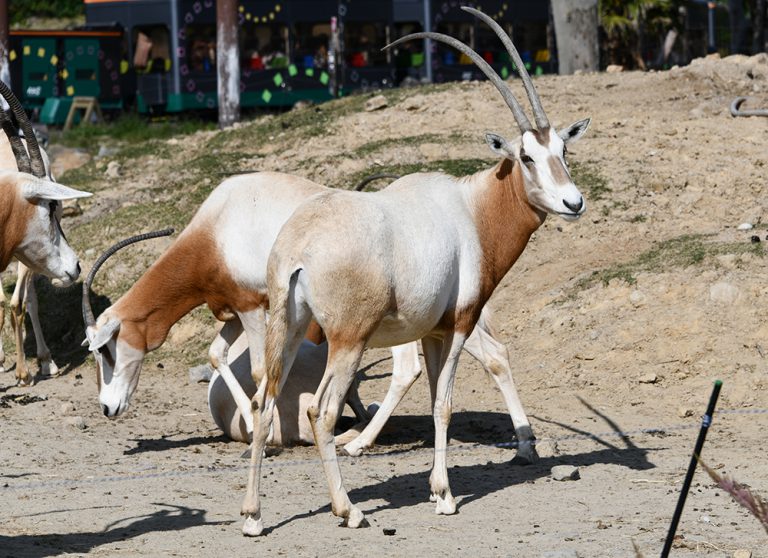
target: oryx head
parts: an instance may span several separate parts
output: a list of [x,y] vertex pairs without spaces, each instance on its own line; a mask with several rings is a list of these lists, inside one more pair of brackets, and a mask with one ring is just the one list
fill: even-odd
[[148,348],[144,344],[144,336],[132,322],[124,323],[120,315],[115,311],[113,306],[105,310],[96,321],[90,302],[90,288],[97,271],[110,256],[125,246],[144,240],[172,234],[173,228],[160,231],[143,234],[128,238],[116,244],[106,251],[95,263],[83,284],[83,293],[82,306],[84,322],[86,326],[86,339],[83,344],[93,353],[97,370],[97,382],[99,389],[99,400],[104,416],[115,417],[123,413],[128,407],[132,396],[137,386],[143,360]]
[[532,81],[518,52],[511,39],[491,17],[473,8],[461,7],[466,11],[474,15],[489,25],[501,40],[518,70],[533,110],[537,128],[533,127],[509,86],[482,57],[465,44],[452,37],[440,33],[426,32],[407,35],[385,47],[386,49],[412,39],[431,39],[448,44],[468,56],[496,87],[511,110],[521,133],[520,138],[510,142],[498,133],[486,133],[486,141],[493,152],[520,165],[529,202],[534,207],[547,213],[556,214],[568,220],[578,219],[585,211],[586,205],[582,195],[572,180],[566,160],[566,145],[580,138],[588,128],[591,119],[580,120],[558,132],[550,125]]
[[[41,152],[28,118],[19,101],[5,84],[0,81],[0,94],[8,102],[10,113],[0,107],[0,126],[7,137],[16,162],[16,167],[0,172],[0,187],[4,193],[3,242],[3,267],[11,257],[15,257],[35,272],[50,277],[55,286],[67,286],[79,277],[80,269],[78,258],[68,243],[60,225],[62,200],[86,197],[92,194],[70,188],[52,181],[46,167],[46,161]],[[21,140],[19,126],[24,133],[26,144]]]

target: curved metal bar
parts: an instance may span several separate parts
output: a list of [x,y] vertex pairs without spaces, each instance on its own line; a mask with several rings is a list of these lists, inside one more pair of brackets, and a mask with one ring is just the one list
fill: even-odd
[[733,117],[744,116],[768,116],[768,109],[755,109],[741,110],[740,107],[748,98],[746,97],[736,97],[730,106],[730,112]]
[[169,228],[163,230],[140,234],[123,240],[115,244],[103,253],[94,264],[85,280],[83,284],[82,305],[83,316],[86,327],[95,325],[95,320],[90,301],[90,288],[96,273],[99,269],[114,253],[127,246],[134,243],[146,240],[173,234],[174,228]]
[[532,130],[531,124],[509,86],[491,67],[484,59],[467,45],[450,36],[438,33],[430,32],[421,32],[407,35],[395,41],[384,47],[386,49],[393,47],[409,40],[429,38],[450,45],[469,57],[488,78],[498,90],[511,110],[522,133],[523,132]]
[[550,127],[548,119],[541,104],[541,101],[529,74],[512,40],[496,21],[486,14],[474,8],[464,5],[461,9],[477,17],[487,24],[496,34],[502,42],[517,68],[521,78],[531,105],[536,123],[539,130]]

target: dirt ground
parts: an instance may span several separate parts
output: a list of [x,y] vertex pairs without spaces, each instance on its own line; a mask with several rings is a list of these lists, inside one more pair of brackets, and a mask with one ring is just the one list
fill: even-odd
[[[513,431],[500,394],[475,361],[463,357],[457,379],[448,463],[451,486],[459,504],[456,516],[437,516],[428,500],[432,428],[426,380],[417,380],[375,448],[360,458],[340,458],[349,495],[367,515],[371,528],[345,531],[330,513],[327,485],[314,447],[291,448],[265,461],[262,503],[267,535],[254,540],[241,537],[239,512],[246,476],[245,446],[224,440],[206,411],[206,385],[188,383],[187,366],[205,361],[205,341],[212,339],[211,320],[201,311],[181,322],[162,351],[148,358],[130,411],[115,421],[100,416],[92,359],[73,359],[59,378],[42,379],[32,388],[15,388],[12,371],[0,376],[2,436],[0,443],[0,556],[102,555],[109,556],[285,555],[290,556],[366,555],[588,557],[634,556],[633,541],[647,557],[659,554],[714,379],[724,380],[719,407],[703,453],[704,461],[768,497],[765,444],[768,427],[768,322],[764,319],[768,281],[767,118],[731,118],[727,106],[736,95],[750,95],[749,106],[768,106],[768,55],[700,61],[662,73],[624,73],[538,78],[536,83],[550,118],[557,127],[591,115],[590,132],[569,151],[588,203],[588,213],[575,224],[549,217],[491,299],[502,340],[508,346],[519,391],[540,443],[541,462],[525,467],[511,464]],[[327,184],[339,184],[366,168],[457,159],[492,159],[481,137],[486,129],[514,136],[515,125],[506,107],[486,82],[408,92],[381,110],[350,112],[325,133],[299,139],[286,132],[254,147],[240,145],[241,167],[296,172]],[[696,476],[672,555],[729,557],[742,548],[756,558],[768,556],[767,531],[700,471]],[[166,169],[207,144],[215,131],[169,140],[174,153],[167,161],[151,155],[102,187],[65,228],[84,227],[119,205],[147,198],[146,188],[167,181]],[[360,390],[364,401],[382,400],[392,362],[386,350],[366,352]],[[86,268],[120,233],[107,228],[78,240]],[[117,264],[99,287],[113,298],[143,268]],[[579,466],[581,480],[561,482],[551,479],[550,468],[559,464]],[[142,251],[148,264],[167,243]],[[359,151],[375,140],[381,148]]]

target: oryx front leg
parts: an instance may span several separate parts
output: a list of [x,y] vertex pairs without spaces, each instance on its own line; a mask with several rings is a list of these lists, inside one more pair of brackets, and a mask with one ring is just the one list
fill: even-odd
[[502,394],[509,412],[516,434],[518,445],[515,461],[524,464],[536,463],[540,459],[535,448],[535,438],[529,421],[521,403],[513,378],[507,348],[494,338],[481,321],[477,325],[463,347],[478,360],[489,375],[494,379]]
[[355,456],[361,455],[363,450],[372,446],[389,418],[410,387],[420,374],[421,370],[418,357],[418,344],[414,342],[403,345],[392,347],[393,361],[393,372],[390,386],[382,403],[371,420],[362,432],[352,441],[345,445],[343,449],[348,455]]
[[229,350],[244,329],[239,319],[234,319],[225,323],[214,340],[209,350],[209,358],[211,366],[217,371],[228,388],[245,423],[248,436],[252,438],[253,430],[253,413],[251,409],[251,400],[245,392],[229,366],[228,357]]
[[[27,310],[32,326],[36,344],[37,358],[40,374],[43,376],[54,376],[58,375],[59,371],[58,367],[52,359],[51,353],[44,338],[39,317],[39,308],[34,281],[34,277],[30,277],[26,294]],[[27,273],[31,275],[31,271],[25,267]],[[19,275],[23,274],[19,265]]]
[[[456,504],[450,490],[447,469],[447,430],[450,422],[452,409],[452,390],[458,361],[466,336],[458,332],[446,333],[442,346],[442,365],[437,378],[433,413],[435,428],[435,449],[433,469],[430,477],[431,499],[436,502],[436,513],[448,515],[456,513]],[[422,341],[423,345],[438,342],[433,339],[427,338]],[[435,371],[430,369],[428,363],[428,372],[432,375]]]
[[5,319],[5,313],[7,301],[4,289],[0,281],[0,373],[5,372],[4,364],[5,362],[5,355],[3,347],[2,338],[2,331],[4,327]]
[[17,383],[23,386],[34,384],[34,376],[31,376],[26,365],[24,347],[24,322],[26,311],[27,290],[30,282],[31,274],[24,274],[18,278],[10,304],[11,323],[14,335],[16,350],[16,373]]
[[330,490],[332,511],[338,517],[344,518],[342,525],[353,528],[364,527],[368,524],[361,510],[352,504],[344,487],[336,454],[333,431],[343,408],[345,397],[352,383],[365,346],[346,347],[329,339],[329,351],[328,362],[324,376],[307,412],[313,431],[317,447],[319,451]]

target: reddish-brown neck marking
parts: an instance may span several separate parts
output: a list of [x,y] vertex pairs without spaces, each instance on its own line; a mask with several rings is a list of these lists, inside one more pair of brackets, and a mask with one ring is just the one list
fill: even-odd
[[16,186],[12,184],[0,184],[0,272],[6,269],[16,250],[23,240],[30,220],[34,217],[36,206],[26,201],[20,197]]
[[112,308],[112,312],[122,320],[120,337],[134,347],[144,351],[154,350],[163,343],[171,327],[186,314],[197,306],[206,303],[217,318],[222,320],[231,319],[236,311],[245,312],[267,304],[266,293],[246,289],[234,281],[225,266],[214,239],[207,226],[199,226],[194,230],[185,232]]
[[546,214],[536,209],[529,203],[524,184],[524,178],[519,163],[505,159],[499,163],[488,177],[486,183],[476,198],[475,221],[483,255],[481,269],[480,308],[484,305],[496,287],[524,250],[531,236],[544,221]]

